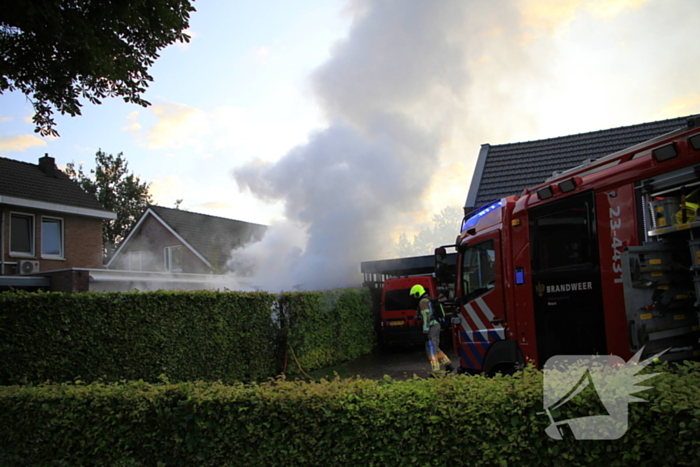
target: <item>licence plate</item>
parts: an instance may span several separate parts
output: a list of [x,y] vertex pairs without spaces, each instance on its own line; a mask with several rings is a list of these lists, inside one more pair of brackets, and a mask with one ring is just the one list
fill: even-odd
[[391,326],[403,326],[405,322],[404,320],[392,320],[387,323]]

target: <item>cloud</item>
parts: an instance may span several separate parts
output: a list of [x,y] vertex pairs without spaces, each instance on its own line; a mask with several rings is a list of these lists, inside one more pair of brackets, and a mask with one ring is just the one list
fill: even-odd
[[209,118],[205,112],[182,103],[168,102],[154,104],[149,108],[149,112],[156,122],[145,130],[139,120],[142,115],[137,111],[131,112],[127,117],[128,124],[121,129],[127,131],[137,138],[138,144],[143,145],[151,149],[168,149],[181,148],[185,146],[196,146],[201,144],[200,138],[209,134]]
[[223,156],[229,161],[233,158],[241,161],[257,158],[276,159],[283,155],[289,148],[306,141],[306,134],[317,122],[314,112],[309,110],[306,106],[299,108],[296,102],[291,105],[287,104],[287,108],[293,108],[295,113],[290,117],[279,112],[271,114],[260,109],[230,106],[219,106],[206,113],[207,129],[206,138],[200,139],[204,144],[202,151],[202,157]]
[[567,26],[578,17],[585,14],[589,14],[595,17],[609,20],[627,11],[639,8],[651,0],[520,0],[519,10],[521,11],[521,25],[532,33],[549,35],[561,28]]
[[657,115],[657,119],[669,119],[684,115],[700,114],[700,94],[696,93],[692,93],[688,95],[680,97],[675,97],[660,110]]
[[127,116],[127,124],[121,129],[127,131],[137,138],[138,144],[153,149],[177,149],[188,148],[206,161],[224,150],[234,150],[238,153],[242,152],[249,157],[258,154],[276,152],[273,148],[287,144],[293,128],[277,127],[276,122],[271,122],[258,113],[242,107],[220,106],[208,111],[201,110],[181,103],[167,102],[155,104],[149,108],[149,113],[144,118],[152,124],[141,123],[142,114],[135,110]]
[[139,116],[139,111],[133,111],[127,115],[128,125],[121,128],[124,131],[128,131],[133,135],[139,137],[142,127],[138,120]]
[[251,50],[252,55],[255,61],[260,64],[265,65],[269,64],[272,61],[280,60],[280,56],[274,51],[278,48],[276,42],[273,46],[262,46],[256,47]]
[[297,144],[303,143],[309,130],[319,124],[318,109],[303,98],[296,87],[290,85],[274,91],[277,97],[269,102],[271,108],[222,105],[211,108],[195,108],[185,103],[173,102],[158,102],[144,111],[133,111],[126,116],[126,123],[120,128],[135,137],[137,145],[156,150],[166,150],[171,153],[193,155],[213,163],[218,159],[224,159],[228,162],[243,161],[258,157],[277,159],[287,150]]
[[207,125],[207,117],[204,111],[190,107],[184,104],[172,103],[163,103],[152,105],[151,110],[158,120],[157,124],[148,131],[149,148],[181,147],[194,141],[194,136],[206,133]]
[[537,33],[549,34],[561,25],[572,21],[581,8],[585,0],[523,0],[521,4],[521,23],[525,28],[529,28]]
[[223,106],[219,106],[209,113],[209,120],[213,126],[213,131],[214,135],[211,142],[216,149],[238,147],[246,144],[251,138],[260,139],[264,136],[266,130],[264,126],[260,125],[256,125],[252,122],[255,118],[251,111],[243,107]]
[[209,211],[209,212],[214,211],[219,211],[230,210],[235,207],[232,203],[218,202],[209,202],[201,204],[195,206],[194,209],[198,210]]
[[608,20],[629,10],[636,10],[652,0],[596,0],[584,3],[586,10],[591,12],[595,16]]
[[158,177],[150,183],[149,191],[155,204],[163,206],[170,206],[174,204],[176,200],[182,198],[182,194],[186,192],[184,184],[178,175],[170,175],[163,177]]
[[30,148],[47,146],[47,142],[33,135],[20,135],[18,136],[6,137],[0,138],[0,153],[5,153],[17,151],[22,152]]

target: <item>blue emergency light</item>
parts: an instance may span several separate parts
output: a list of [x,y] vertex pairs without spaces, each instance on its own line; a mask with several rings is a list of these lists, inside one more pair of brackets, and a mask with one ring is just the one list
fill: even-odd
[[496,209],[503,206],[503,202],[504,201],[500,200],[496,202],[486,206],[480,210],[475,214],[465,220],[462,226],[461,232],[462,231],[475,226],[478,222],[478,220]]

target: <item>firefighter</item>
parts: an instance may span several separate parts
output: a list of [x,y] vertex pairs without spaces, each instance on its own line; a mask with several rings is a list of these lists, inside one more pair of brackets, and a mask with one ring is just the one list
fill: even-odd
[[418,308],[423,324],[423,330],[426,340],[425,345],[428,358],[430,362],[433,373],[440,371],[441,365],[444,365],[446,371],[451,373],[453,369],[452,363],[445,353],[439,347],[440,340],[441,326],[440,322],[436,319],[432,307],[431,300],[429,296],[422,285],[416,284],[410,290],[410,295],[419,300]]

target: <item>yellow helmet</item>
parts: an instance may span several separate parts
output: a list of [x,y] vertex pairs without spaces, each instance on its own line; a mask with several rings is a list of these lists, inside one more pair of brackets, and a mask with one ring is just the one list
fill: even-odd
[[421,285],[417,284],[412,287],[410,291],[410,295],[416,298],[420,298],[422,295],[426,293],[424,287]]

